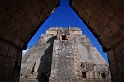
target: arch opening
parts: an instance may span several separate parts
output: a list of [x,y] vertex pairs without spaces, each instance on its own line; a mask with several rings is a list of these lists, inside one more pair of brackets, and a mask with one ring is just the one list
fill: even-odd
[[[80,20],[76,14],[71,14],[75,12],[69,7],[69,4],[68,5],[61,7],[61,4],[60,7],[58,7],[55,11],[44,23],[37,32],[40,32],[38,33],[40,37],[42,36],[40,36],[41,32],[45,33],[45,31],[42,31],[49,28],[50,27],[52,26],[53,27],[55,26],[60,27],[58,26],[65,27],[71,26],[74,27],[72,26],[76,27],[74,26],[79,27],[83,27],[82,30],[83,28],[83,33],[86,33],[89,35],[87,36],[93,36],[91,32],[87,29],[87,27],[83,24],[82,23],[81,18]],[[62,36],[64,35],[61,36],[62,40],[66,40],[66,36]],[[95,38],[95,41],[94,40],[94,38],[91,38],[92,42],[93,41],[96,42],[97,41]],[[63,17],[62,14],[65,16],[66,14],[66,17]],[[78,19],[78,21],[77,22],[74,21],[76,20]],[[36,39],[37,33],[36,36],[32,37],[34,38],[35,37]],[[31,44],[29,41],[29,46]],[[88,31],[91,33],[87,33]],[[35,42],[36,44],[36,40],[35,38]],[[44,78],[49,79],[47,77]],[[67,21],[62,21],[65,20]],[[102,47],[101,50],[102,52]],[[69,1],[67,2],[69,3]],[[61,13],[60,11],[61,9]],[[52,24],[51,22],[52,20]],[[75,24],[76,22],[77,24]],[[49,27],[47,28],[45,27]],[[50,39],[49,41],[51,41]],[[99,47],[98,49],[100,49]],[[62,3],[62,0],[61,1]],[[70,19],[71,18],[73,19]]]
[[[43,23],[44,19],[49,16],[49,15],[51,11],[56,5],[58,1],[58,0],[50,1],[52,2],[47,2],[47,0],[43,1],[42,3],[38,0],[33,1],[29,3],[29,1],[27,0],[24,4],[23,1],[17,1],[13,0],[13,1],[10,0],[9,2],[3,1],[1,1],[0,6],[0,11],[3,12],[0,17],[0,50],[1,48],[0,56],[0,60],[5,63],[4,64],[0,64],[0,69],[2,69],[2,72],[0,72],[0,76],[3,77],[0,81],[6,80],[9,81],[8,78],[12,78],[11,82],[13,80],[18,82],[18,78],[19,72],[20,63],[21,55],[21,49],[25,49],[28,42],[38,29],[39,27],[38,25]],[[122,53],[123,55],[124,47],[123,49],[124,42],[123,35],[124,29],[122,28],[124,23],[123,22],[124,17],[123,16],[124,13],[123,8],[124,1],[122,0],[116,1],[110,2],[112,1],[89,1],[85,0],[79,1],[81,0],[71,0],[70,5],[76,12],[83,21],[93,33],[104,49],[104,51],[107,51],[108,53],[109,60],[111,73],[112,75],[112,80],[115,81],[118,79],[119,81],[123,81],[123,75],[119,74],[124,72],[122,72],[123,63],[124,59]],[[43,3],[47,3],[47,7],[43,8],[39,6]],[[53,8],[49,6],[53,1]],[[41,11],[45,12],[43,13],[41,15],[40,11]],[[66,25],[68,21],[64,21]],[[51,9],[47,10],[48,7],[51,8]],[[7,77],[6,78],[6,74],[9,76]],[[12,76],[16,76],[17,77],[12,77]],[[37,7],[35,6],[37,3]],[[44,13],[47,12],[50,12],[48,13]],[[72,20],[71,18],[68,19]],[[115,4],[117,3],[118,5]],[[62,21],[65,19],[61,20]],[[64,26],[63,24],[62,27]]]

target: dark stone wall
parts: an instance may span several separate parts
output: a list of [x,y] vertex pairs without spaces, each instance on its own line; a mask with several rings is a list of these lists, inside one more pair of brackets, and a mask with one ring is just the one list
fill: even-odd
[[[111,72],[112,74],[113,82],[114,82],[118,81],[123,82],[124,74],[123,76],[124,64],[124,55],[123,57],[124,49],[124,35],[123,37],[124,30],[123,28],[124,24],[124,1],[122,0],[75,0],[71,0],[70,4],[84,22],[93,33],[99,41],[103,47],[105,52],[107,50],[109,59]],[[26,46],[28,42],[34,34],[35,34],[39,27],[44,21],[51,13],[52,10],[56,10],[54,8],[59,5],[59,0],[10,0],[1,0],[0,3],[0,12],[0,46],[1,50],[0,57],[2,62],[7,62],[6,55],[7,54],[2,52],[7,52],[10,56],[12,52],[8,52],[8,48],[4,49],[5,48],[1,46],[5,44],[7,48],[10,44],[11,45],[16,48],[13,52],[19,51],[23,49],[26,49]],[[1,68],[0,77],[2,78],[5,76],[2,74],[10,75],[3,70],[6,70],[4,66],[1,64],[0,70]],[[7,80],[13,82],[13,77],[9,80],[7,76]],[[13,62],[16,63],[16,59],[12,59],[11,64],[13,60]],[[17,56],[19,54],[13,53]],[[11,76],[13,76],[13,71],[12,72]],[[11,57],[7,59],[11,60]],[[0,81],[4,81],[1,78]]]
[[82,20],[88,27],[97,39],[102,46],[103,47],[103,51],[108,52],[108,57],[110,66],[110,70],[112,77],[112,81],[115,82],[124,82],[124,63],[124,55],[123,57],[124,51],[124,35],[123,37],[124,29],[124,10],[124,1],[122,0],[71,0],[70,4],[71,6]]

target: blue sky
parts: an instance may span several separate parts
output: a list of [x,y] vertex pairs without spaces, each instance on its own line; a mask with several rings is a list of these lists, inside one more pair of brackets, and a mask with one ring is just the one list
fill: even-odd
[[105,53],[103,53],[101,45],[99,44],[97,40],[86,26],[83,22],[74,11],[70,6],[69,8],[69,0],[60,0],[60,6],[55,10],[53,14],[50,15],[47,19],[42,25],[37,32],[32,38],[28,44],[28,46],[27,50],[26,50],[22,52],[26,52],[29,48],[30,50],[30,47],[36,44],[41,34],[45,34],[46,30],[47,29],[51,27],[57,27],[55,26],[66,27],[70,27],[68,26],[74,27],[78,27],[82,28],[83,35],[84,33],[89,39],[90,37],[90,40],[93,46],[95,46],[101,54],[105,59],[107,61],[108,61],[107,56],[107,54]]

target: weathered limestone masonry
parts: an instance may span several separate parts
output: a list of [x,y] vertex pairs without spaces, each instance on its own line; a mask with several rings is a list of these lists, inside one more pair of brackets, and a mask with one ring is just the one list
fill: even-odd
[[42,35],[39,40],[37,44],[35,46],[31,47],[31,48],[25,55],[22,60],[22,66],[21,66],[22,68],[21,73],[21,77],[28,78],[36,79],[37,77],[38,81],[45,82],[47,82],[49,79],[51,68],[52,57],[53,47],[53,42],[55,38],[55,35]]
[[22,59],[21,74],[20,82],[24,82],[24,81],[28,82],[29,81],[36,82],[40,81],[38,82],[111,82],[111,78],[109,70],[109,66],[108,64],[103,58],[100,54],[95,47],[93,47],[88,38],[84,35],[82,35],[82,31],[80,28],[72,27],[66,28],[56,27],[52,27],[54,28],[49,28],[46,32],[46,34],[41,35],[41,36],[38,42],[35,46],[31,47],[29,51],[26,53]]
[[[21,50],[26,49],[26,46],[32,37],[40,27],[48,16],[59,6],[59,0],[0,0],[0,50],[1,48],[0,55],[0,62],[4,62],[0,64],[0,82],[6,82],[4,81],[11,82],[18,82],[18,80],[16,80],[20,77],[18,75],[20,70],[19,69],[19,62],[16,62],[22,59],[20,58]],[[70,5],[76,12],[83,22],[87,25],[90,30],[101,44],[105,52],[108,52],[108,56],[112,78],[112,82],[124,82],[124,31],[124,0],[70,0]],[[9,65],[6,69],[6,64],[7,66],[9,63]],[[13,69],[11,69],[12,64],[13,65]],[[12,60],[8,63],[6,63],[10,60]],[[8,71],[6,70],[11,70],[12,71]]]
[[59,4],[59,0],[0,0],[0,82],[19,82],[20,69],[21,61],[22,50],[26,49],[26,46],[29,41],[31,38],[36,32],[41,25],[45,20],[55,9]]

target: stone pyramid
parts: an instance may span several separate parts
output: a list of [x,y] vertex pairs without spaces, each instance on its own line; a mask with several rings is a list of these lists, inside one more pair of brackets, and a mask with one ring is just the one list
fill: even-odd
[[38,41],[36,45],[31,47],[22,59],[21,70],[21,75],[20,82],[22,82],[26,80],[26,82],[28,82],[28,80],[35,82],[111,82],[110,78],[109,66],[108,64],[101,55],[95,47],[93,46],[92,45],[90,41],[86,36],[82,34],[82,30],[80,28],[74,27],[63,28],[59,27],[51,27],[53,28],[49,28],[46,32],[46,34],[42,34]]

